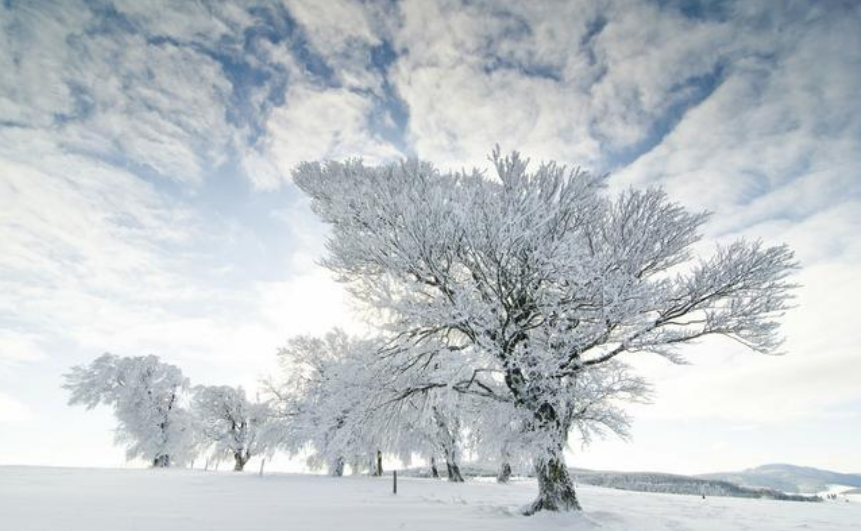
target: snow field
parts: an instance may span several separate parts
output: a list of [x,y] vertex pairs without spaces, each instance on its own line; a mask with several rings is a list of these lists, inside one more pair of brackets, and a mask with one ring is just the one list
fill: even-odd
[[399,478],[399,494],[393,496],[391,478],[352,477],[338,478],[311,475],[239,473],[176,469],[92,469],[21,467],[0,467],[0,531],[111,531],[142,530],[165,531],[375,530],[497,531],[551,529],[629,531],[743,530],[780,531],[807,529],[822,531],[847,531],[860,529],[860,504],[840,502],[808,503],[690,496],[638,493],[585,486],[578,489],[585,513],[522,515],[518,511],[536,496],[536,482],[525,480],[506,485],[477,481],[457,484],[418,478]]

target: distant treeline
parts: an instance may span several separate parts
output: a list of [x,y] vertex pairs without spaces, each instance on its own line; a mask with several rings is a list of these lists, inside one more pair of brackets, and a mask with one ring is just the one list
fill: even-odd
[[681,475],[658,473],[604,472],[572,470],[579,483],[631,491],[730,497],[771,499],[789,501],[802,501],[813,502],[822,501],[820,497],[795,494],[788,494],[769,488],[756,488],[740,486],[727,481],[702,479]]
[[[569,469],[576,483],[615,489],[642,492],[748,498],[790,501],[816,502],[823,501],[820,497],[786,493],[769,488],[744,487],[728,481],[705,479],[682,475],[650,472],[627,472],[597,471],[581,469]],[[460,469],[465,477],[484,477],[493,478],[497,473],[493,468],[480,465],[466,464]],[[428,477],[428,471],[424,468],[415,468],[401,472],[405,475],[419,477]],[[522,470],[522,477],[533,477],[532,473],[527,470]]]

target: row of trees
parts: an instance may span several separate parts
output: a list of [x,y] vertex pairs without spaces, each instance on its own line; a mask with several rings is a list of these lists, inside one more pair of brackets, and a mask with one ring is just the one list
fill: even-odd
[[[419,457],[427,463],[431,477],[441,476],[438,464],[445,466],[447,479],[462,482],[461,464],[463,457],[499,466],[498,480],[506,482],[515,470],[525,470],[531,456],[526,421],[511,404],[472,393],[465,393],[453,385],[429,385],[418,392],[398,381],[410,368],[381,341],[353,338],[337,328],[322,337],[301,336],[293,338],[279,352],[283,376],[265,381],[266,392],[274,417],[275,442],[291,453],[311,452],[310,465],[328,468],[330,474],[341,476],[347,463],[355,471],[369,470],[374,474],[381,474],[381,453],[398,457],[407,464]],[[648,395],[648,383],[629,372],[624,364],[611,363],[587,372],[579,382],[578,403],[570,421],[586,443],[596,434],[611,432],[626,437],[629,419],[620,405],[623,401],[643,401]],[[428,357],[418,362],[431,364],[428,369],[443,377],[447,361],[442,353],[428,353]]]
[[[233,458],[235,471],[242,471],[252,456],[269,455],[280,449],[294,456],[304,454],[312,469],[326,469],[332,476],[343,476],[348,465],[354,473],[383,474],[383,454],[394,456],[406,464],[424,458],[432,477],[442,477],[438,464],[444,465],[447,480],[463,483],[461,464],[464,455],[499,466],[498,481],[504,482],[529,463],[520,421],[506,405],[439,386],[404,398],[384,384],[387,365],[381,361],[379,346],[372,341],[353,338],[337,328],[321,338],[299,335],[278,352],[283,374],[263,381],[264,400],[249,400],[242,387],[192,385],[178,367],[161,361],[157,356],[122,357],[106,353],[88,365],[75,367],[66,375],[65,388],[71,392],[70,402],[91,409],[101,404],[112,407],[118,422],[116,440],[127,447],[127,459],[142,458],[158,468],[187,464],[203,454],[216,461]],[[629,419],[614,401],[637,400],[647,395],[647,383],[627,373],[622,365],[615,365],[592,372],[591,388],[582,390],[582,405],[573,420],[586,442],[595,433],[609,430],[625,437]]]
[[64,387],[71,392],[70,404],[81,404],[91,409],[101,404],[113,407],[118,423],[115,441],[126,446],[128,459],[140,458],[151,462],[155,468],[189,463],[202,453],[219,460],[233,458],[236,471],[241,471],[252,456],[266,452],[268,447],[267,431],[271,416],[267,404],[248,400],[242,388],[223,386],[191,386],[178,367],[162,362],[157,356],[121,357],[106,353],[86,366],[73,367],[67,375]]
[[420,454],[435,467],[442,456],[451,480],[460,480],[460,455],[498,462],[502,480],[517,466],[530,466],[538,479],[539,495],[528,511],[581,509],[563,455],[573,433],[585,443],[598,433],[626,434],[629,423],[622,404],[646,399],[649,386],[626,364],[627,357],[654,354],[680,364],[682,346],[709,336],[727,337],[757,352],[773,353],[780,344],[777,318],[790,306],[794,258],[789,248],[739,240],[719,247],[707,259],[692,253],[708,214],[688,212],[658,189],[624,191],[613,198],[604,190],[606,178],[548,163],[531,172],[518,152],[506,157],[494,151],[495,177],[480,172],[444,173],[418,160],[370,168],[358,160],[300,165],[293,182],[311,198],[313,209],[331,229],[325,263],[366,311],[378,335],[358,340],[336,330],[320,338],[303,336],[292,339],[279,354],[284,371],[265,385],[273,421],[266,437],[291,452],[312,451],[312,460],[338,476],[347,464],[380,472],[381,452],[405,458]]

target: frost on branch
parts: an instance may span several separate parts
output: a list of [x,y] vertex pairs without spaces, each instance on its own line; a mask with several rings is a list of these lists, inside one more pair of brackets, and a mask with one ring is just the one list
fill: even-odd
[[66,375],[63,387],[71,392],[70,405],[81,404],[90,410],[100,404],[112,406],[118,422],[116,437],[117,444],[126,444],[127,459],[143,458],[156,467],[165,467],[186,462],[194,457],[195,437],[195,427],[192,417],[182,405],[183,394],[188,387],[188,381],[177,367],[160,361],[157,356],[121,357],[106,353],[86,366],[75,366]]
[[313,210],[332,227],[325,265],[335,272],[357,299],[377,313],[389,370],[383,373],[395,400],[405,401],[440,388],[510,406],[523,424],[523,437],[529,441],[541,492],[531,511],[579,508],[562,453],[574,428],[589,436],[594,425],[622,433],[628,422],[605,392],[624,400],[644,398],[645,383],[629,375],[620,355],[658,354],[679,363],[681,348],[704,336],[723,336],[763,353],[774,352],[780,342],[777,318],[789,307],[793,258],[790,249],[742,241],[719,247],[709,259],[692,256],[707,214],[689,212],[658,189],[628,190],[611,199],[602,194],[606,178],[548,163],[528,172],[528,162],[516,153],[506,157],[494,151],[495,179],[480,173],[441,173],[428,163],[414,161],[369,168],[357,160],[300,165],[294,182],[312,198]]

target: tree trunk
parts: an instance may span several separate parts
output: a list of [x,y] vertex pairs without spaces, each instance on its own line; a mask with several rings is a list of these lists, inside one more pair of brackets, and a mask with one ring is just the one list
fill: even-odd
[[574,487],[563,457],[562,446],[554,447],[545,455],[536,459],[535,468],[539,491],[539,496],[525,513],[529,515],[543,510],[552,511],[564,511],[581,510]]
[[448,480],[452,482],[464,482],[457,461],[457,434],[459,430],[459,426],[458,421],[448,423],[445,416],[440,413],[437,408],[433,408],[434,418],[438,427],[439,444],[445,458],[446,463]]
[[238,472],[243,470],[245,465],[249,461],[250,456],[241,452],[235,452],[234,454],[235,462],[234,471]]
[[334,477],[342,477],[344,473],[345,462],[343,457],[337,457],[331,464],[329,468],[330,475]]
[[164,455],[159,455],[154,458],[152,467],[156,468],[166,468],[170,466],[170,456],[162,454]]
[[436,464],[435,458],[431,457],[430,461],[431,471],[431,477],[437,479],[441,478],[440,477]]
[[512,471],[511,466],[508,462],[502,462],[499,472],[497,476],[497,483],[508,483],[512,475]]
[[351,460],[350,467],[353,475],[359,475],[365,472],[364,460],[360,454],[353,454],[350,459]]
[[383,476],[382,453],[379,449],[376,454],[375,469],[375,476]]
[[464,479],[460,471],[459,465],[457,463],[453,463],[449,468],[450,474],[447,480],[454,482],[464,482]]
[[463,476],[461,474],[459,466],[452,455],[446,455],[446,462],[448,478],[448,481],[455,482],[464,482]]

